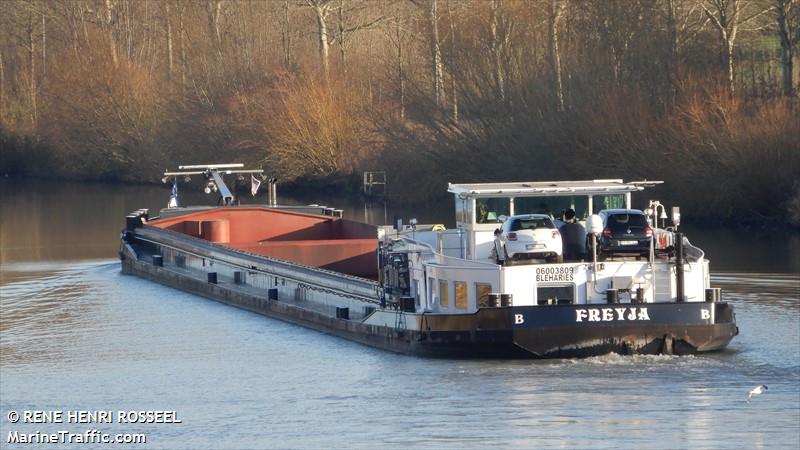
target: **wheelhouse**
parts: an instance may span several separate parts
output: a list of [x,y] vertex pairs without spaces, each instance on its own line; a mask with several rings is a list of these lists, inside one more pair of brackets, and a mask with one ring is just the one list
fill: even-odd
[[625,182],[619,179],[573,181],[448,184],[448,192],[454,194],[457,230],[464,242],[461,255],[450,254],[473,260],[484,260],[488,258],[491,251],[494,230],[499,227],[503,217],[524,214],[546,214],[558,219],[566,209],[573,209],[580,220],[605,209],[631,209],[632,192],[638,192],[663,182],[653,181]]

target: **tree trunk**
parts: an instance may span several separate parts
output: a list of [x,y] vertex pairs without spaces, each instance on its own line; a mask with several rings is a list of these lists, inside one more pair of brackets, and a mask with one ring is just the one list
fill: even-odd
[[79,43],[78,24],[78,14],[76,11],[81,7],[76,4],[72,4],[69,8],[67,16],[67,20],[69,29],[71,36],[71,43],[75,59],[79,58],[79,52],[78,47]]
[[168,63],[168,80],[172,81],[174,70],[173,47],[173,42],[172,29],[170,17],[170,9],[169,2],[165,2],[165,15],[167,34],[167,41]]
[[188,65],[186,47],[186,36],[184,22],[184,11],[185,5],[181,3],[178,10],[179,16],[179,33],[181,57],[181,92],[183,96],[185,94]]
[[504,102],[506,98],[505,93],[505,82],[501,60],[501,45],[498,33],[498,29],[497,13],[499,6],[499,0],[491,0],[491,9],[490,30],[492,39],[490,48],[493,59],[493,76],[498,97]]
[[669,67],[667,73],[667,77],[669,84],[669,103],[672,104],[676,101],[679,90],[680,79],[680,71],[678,49],[679,44],[678,39],[678,29],[676,15],[676,9],[675,0],[668,0],[667,6],[668,10],[667,24],[667,28],[669,40],[669,50],[668,61]]
[[124,2],[125,27],[126,49],[127,61],[129,62],[133,60],[133,35],[130,20],[130,7],[129,9],[130,2]]
[[42,13],[42,69],[41,71],[44,78],[46,75],[46,34],[47,36],[46,29],[46,18],[44,13]]
[[441,46],[438,27],[438,17],[437,6],[438,0],[431,0],[430,19],[432,30],[432,51],[433,87],[435,104],[440,107],[443,94],[443,78],[442,80],[443,67],[441,51]]
[[398,14],[396,18],[396,27],[397,51],[397,67],[399,83],[400,99],[400,109],[399,113],[401,121],[405,119],[405,75],[403,70],[401,28],[401,22]]
[[5,91],[5,76],[3,60],[2,48],[0,48],[0,126],[3,126],[5,122],[4,117]]
[[207,6],[208,24],[213,43],[217,56],[221,58],[222,54],[221,41],[220,26],[219,22],[220,18],[222,4],[222,0],[218,0],[214,1],[208,1]]
[[78,8],[81,25],[81,26],[83,33],[84,41],[86,46],[89,47],[90,42],[89,38],[88,29],[86,22],[86,20],[84,14],[84,10],[82,6],[79,6]]
[[458,122],[459,118],[458,102],[457,85],[455,75],[456,70],[455,65],[455,57],[456,51],[455,36],[456,32],[453,18],[451,1],[447,0],[448,18],[450,23],[451,51],[450,78],[451,82],[452,104],[452,116],[454,122]]
[[114,33],[113,22],[113,11],[114,5],[113,0],[105,0],[106,12],[106,25],[111,53],[112,60],[114,67],[118,67],[118,62],[117,47]]
[[[723,69],[725,72],[729,92],[733,94],[735,90],[734,79],[734,47],[739,28],[740,4],[740,0],[730,0],[730,3],[720,0],[716,0],[712,2],[715,12],[710,11],[703,3],[700,3],[710,21],[717,29],[719,34],[721,46],[721,58]],[[732,10],[728,11],[729,4]]]
[[728,40],[724,43],[726,44],[724,62],[726,66],[727,70],[727,80],[730,93],[735,93],[734,74],[734,43],[732,40]]
[[32,124],[36,124],[37,118],[37,87],[36,78],[35,55],[34,24],[33,26],[33,13],[29,11],[29,18],[27,31],[28,31],[29,74],[30,78],[29,83],[31,107],[31,120]]
[[559,111],[565,111],[561,64],[561,60],[558,37],[558,26],[566,5],[561,0],[552,0],[549,18],[549,50],[555,90],[558,103],[557,107]]
[[778,33],[780,38],[781,48],[782,84],[782,91],[785,96],[790,97],[794,95],[793,64],[794,51],[793,44],[793,30],[791,28],[791,23],[787,18],[789,12],[791,12],[790,8],[792,7],[791,0],[776,0],[776,18],[778,25]]
[[347,74],[346,52],[344,38],[345,29],[344,22],[344,16],[343,12],[344,0],[340,0],[339,2],[337,14],[338,16],[338,31],[339,33],[338,40],[340,55],[341,70],[343,74]]
[[314,9],[317,21],[319,40],[319,52],[325,78],[328,79],[329,75],[329,43],[327,23],[326,21],[328,10],[327,5],[314,4]]
[[285,0],[284,7],[284,20],[282,36],[282,42],[284,58],[284,63],[287,69],[291,67],[291,46],[290,23],[290,17],[289,0]]

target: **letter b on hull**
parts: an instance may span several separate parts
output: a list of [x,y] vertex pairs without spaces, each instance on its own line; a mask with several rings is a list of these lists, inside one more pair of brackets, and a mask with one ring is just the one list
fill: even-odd
[[517,324],[523,324],[524,322],[524,315],[522,314],[515,314],[514,317],[514,323]]

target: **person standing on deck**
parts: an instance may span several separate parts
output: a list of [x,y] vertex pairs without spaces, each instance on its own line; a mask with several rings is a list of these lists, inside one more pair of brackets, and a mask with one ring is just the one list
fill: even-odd
[[575,218],[575,211],[569,208],[564,215],[565,223],[559,229],[562,239],[563,259],[566,261],[578,261],[586,258],[586,230]]
[[493,247],[491,252],[491,256],[495,259],[496,264],[503,266],[505,263],[507,257],[503,241],[502,240],[502,232],[499,228],[494,231],[494,238]]

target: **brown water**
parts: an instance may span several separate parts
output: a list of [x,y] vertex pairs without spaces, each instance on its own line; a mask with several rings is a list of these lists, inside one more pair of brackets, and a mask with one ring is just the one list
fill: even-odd
[[[784,232],[756,234],[732,230],[684,227],[692,241],[705,249],[712,262],[712,282],[735,307],[741,333],[724,352],[700,356],[607,356],[582,360],[502,361],[430,360],[387,353],[233,308],[120,273],[116,253],[125,213],[143,207],[156,209],[167,201],[167,187],[124,187],[99,184],[45,183],[17,185],[3,179],[0,188],[0,448],[8,448],[8,432],[102,431],[112,433],[145,433],[149,443],[138,448],[484,448],[497,446],[521,448],[800,448],[800,240],[798,235]],[[178,410],[182,425],[77,424],[11,424],[8,412],[30,410]],[[345,208],[349,217],[379,221],[395,216],[393,208],[366,209],[356,201],[322,198],[317,202]],[[451,222],[450,203],[400,211],[405,217],[417,216],[421,222]],[[770,387],[766,394],[746,403],[747,391],[762,382]]]

